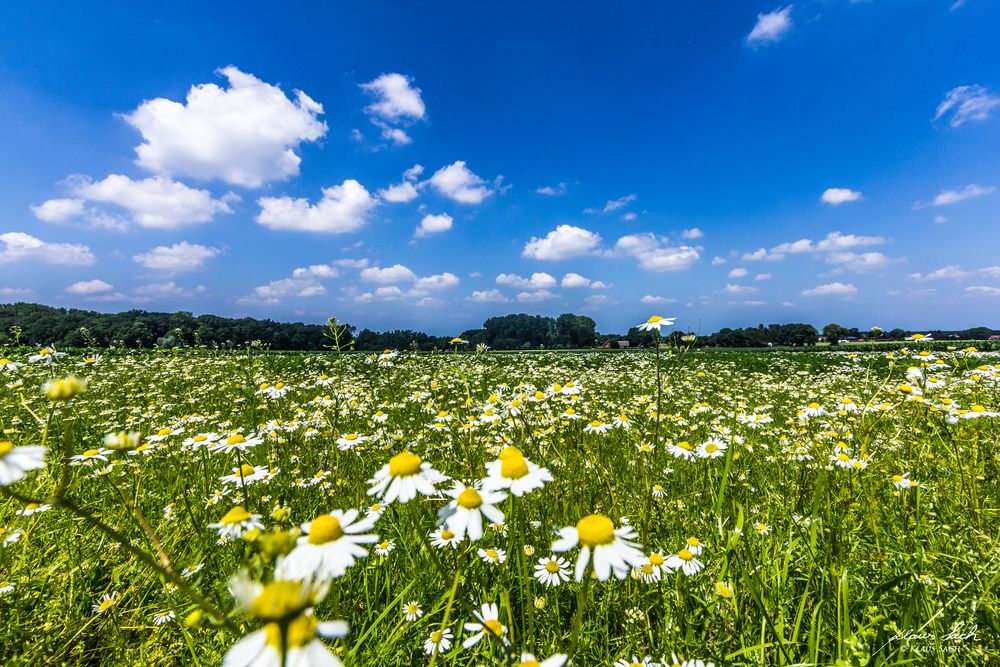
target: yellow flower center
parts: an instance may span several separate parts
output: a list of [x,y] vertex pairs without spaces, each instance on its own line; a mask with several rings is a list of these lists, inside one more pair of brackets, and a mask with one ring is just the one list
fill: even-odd
[[488,557],[492,559],[496,559],[500,556],[499,555],[497,551],[493,549],[488,549],[484,551]]
[[[291,621],[288,626],[286,641],[286,649],[290,650],[303,647],[315,638],[317,631],[317,622],[314,616],[303,614]],[[270,623],[265,626],[265,633],[268,644],[274,648],[280,653],[282,646],[281,642],[280,627],[277,623]]]
[[664,557],[659,553],[654,553],[649,556],[650,563],[655,566],[661,566],[665,561]]
[[408,604],[406,608],[406,612],[409,614],[414,614],[418,612],[419,610],[419,606],[415,604]]
[[529,470],[526,459],[518,453],[516,456],[510,456],[501,459],[501,475],[506,478],[511,479],[519,479],[528,474]]
[[281,389],[284,387],[284,383],[280,382],[277,382],[275,386],[276,389]]
[[221,518],[220,522],[224,524],[239,524],[251,518],[251,514],[242,506],[234,506]]
[[560,384],[557,383],[552,386],[553,392],[557,393],[561,391],[564,387]]
[[694,537],[688,538],[687,543],[688,547],[697,547],[701,544],[699,539]]
[[203,435],[200,434],[196,436],[193,439],[194,442],[203,442],[207,440],[207,437]]
[[0,365],[8,365],[12,363],[12,361],[8,358],[3,358],[1,359],[0,360]]
[[422,461],[420,457],[408,451],[405,451],[392,457],[389,462],[389,472],[391,476],[398,477],[412,476],[418,473],[421,469]]
[[478,509],[483,503],[482,497],[477,490],[471,487],[466,487],[459,495],[456,500],[457,504],[461,507],[468,509]]
[[976,413],[986,412],[985,411],[985,407],[981,405],[978,404],[976,405],[971,406],[970,411]]
[[601,515],[592,514],[578,521],[577,528],[579,540],[584,546],[593,548],[602,545],[609,544],[614,541],[615,536],[614,531],[614,523],[608,518]]
[[652,324],[658,323],[664,319],[660,316],[655,315],[648,318],[647,323]]
[[41,506],[37,503],[28,503],[25,507],[24,509],[29,511],[37,509]]
[[535,398],[539,400],[543,399],[545,395],[544,394],[544,393],[540,391],[536,391],[534,395]]
[[708,443],[705,448],[706,453],[712,453],[717,452],[719,448],[717,444],[713,443]]
[[249,611],[256,618],[267,621],[279,620],[303,608],[308,603],[303,598],[302,582],[286,580],[275,580],[265,586],[252,602]]
[[843,461],[848,461],[850,457],[845,454],[846,453],[840,452],[837,456],[838,460]]
[[483,626],[483,633],[489,635],[496,637],[502,636],[503,632],[503,627],[499,621],[492,619],[484,621]]
[[104,612],[111,608],[115,604],[115,600],[110,598],[109,599],[105,599],[100,602],[99,607],[100,611]]
[[52,351],[48,348],[42,348],[39,352],[39,354],[44,356],[51,355]]
[[226,444],[231,446],[244,443],[247,441],[243,435],[237,433],[229,436],[226,440]]
[[254,474],[255,470],[251,465],[247,464],[243,464],[238,470],[238,474],[242,477],[246,477]]
[[89,449],[83,452],[83,456],[87,457],[91,457],[95,456],[99,454],[99,450],[95,449]]
[[501,451],[499,455],[499,459],[503,460],[510,457],[519,456],[523,456],[521,451],[517,448],[512,446],[508,446]]
[[2,441],[0,444],[0,458],[5,456],[13,450],[14,446],[13,442],[7,441]]
[[540,661],[533,659],[529,660],[523,661],[519,663],[519,667],[540,667]]
[[162,428],[157,431],[157,436],[167,436],[172,434],[174,431],[170,428]]
[[681,559],[685,561],[690,561],[693,559],[693,555],[691,551],[685,548],[681,550],[676,555]]
[[328,514],[317,517],[311,524],[308,539],[309,543],[315,545],[324,544],[339,539],[344,533],[338,518]]
[[550,573],[557,573],[560,569],[558,562],[554,560],[549,560],[545,565],[545,569]]
[[690,451],[692,447],[689,442],[685,441],[682,441],[678,443],[678,447],[682,449]]
[[816,409],[820,407],[820,404],[813,402],[808,405],[808,407],[812,409]]
[[432,643],[437,644],[442,640],[443,636],[443,631],[434,631],[431,635],[430,639],[431,639]]
[[356,440],[358,436],[357,435],[353,433],[349,433],[344,436],[344,440],[352,441]]
[[455,534],[449,530],[445,529],[441,531],[440,537],[445,540],[450,540],[454,538]]
[[654,571],[654,567],[650,563],[646,563],[641,566],[641,570],[643,574],[647,575],[651,575]]

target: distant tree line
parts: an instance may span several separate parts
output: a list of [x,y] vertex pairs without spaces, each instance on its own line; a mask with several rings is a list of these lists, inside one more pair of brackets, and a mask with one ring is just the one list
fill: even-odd
[[297,350],[320,350],[324,341],[325,326],[299,323],[286,323],[250,318],[225,318],[212,315],[193,316],[190,312],[161,313],[138,310],[109,314],[77,309],[56,308],[37,304],[16,303],[0,305],[0,338],[4,343],[51,344],[60,347],[108,346],[117,345],[133,348],[138,347],[196,345],[235,347],[257,340],[267,343],[274,349]]
[[[170,347],[196,345],[219,347],[239,347],[258,340],[277,350],[323,350],[328,342],[324,325],[279,322],[249,318],[227,318],[210,315],[195,316],[189,312],[161,313],[138,310],[110,314],[25,303],[0,304],[0,344],[52,344],[58,347],[112,346],[139,347]],[[593,318],[568,313],[553,317],[523,314],[490,317],[481,328],[464,331],[460,335],[470,350],[481,343],[498,350],[575,349],[603,346],[618,347],[618,341],[627,341],[629,347],[651,346],[654,336],[633,326],[626,334],[598,334]],[[698,336],[694,344],[701,347],[815,346],[821,334],[810,324],[794,323],[741,328],[724,328],[710,335]],[[347,326],[343,343],[363,352],[387,349],[428,351],[450,349],[453,345],[451,336],[435,336],[412,330],[375,331]],[[824,327],[822,334],[826,341],[835,344],[841,341],[902,340],[910,334],[901,328],[887,331],[850,329],[834,323]],[[984,340],[999,332],[985,326],[956,331],[922,331],[938,339]],[[685,332],[672,330],[660,339],[680,344]]]

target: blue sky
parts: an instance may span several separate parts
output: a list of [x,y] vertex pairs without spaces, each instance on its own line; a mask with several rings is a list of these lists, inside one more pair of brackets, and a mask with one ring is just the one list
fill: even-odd
[[0,26],[0,299],[114,311],[137,308],[320,322],[330,315],[373,329],[414,328],[445,335],[478,326],[486,316],[510,312],[589,314],[603,331],[621,331],[653,314],[677,317],[682,328],[702,330],[787,321],[909,328],[1000,326],[1000,40],[1000,5],[986,0],[818,0],[789,3],[726,2],[548,3],[303,3],[291,8],[270,3],[107,3],[99,14],[81,3],[57,2],[6,7]]

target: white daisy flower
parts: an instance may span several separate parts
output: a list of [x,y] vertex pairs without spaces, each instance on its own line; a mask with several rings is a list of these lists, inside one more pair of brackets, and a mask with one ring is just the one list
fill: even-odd
[[444,494],[454,499],[439,511],[439,518],[460,540],[467,536],[472,541],[478,541],[483,536],[483,517],[497,524],[504,523],[504,514],[495,506],[507,498],[507,494],[488,491],[480,491],[461,482],[456,482],[454,488]]
[[497,460],[485,465],[488,477],[483,480],[483,487],[488,490],[501,490],[508,489],[513,496],[520,497],[527,493],[541,488],[548,482],[553,481],[553,477],[547,468],[538,466],[529,460],[515,447],[507,447],[500,454]]
[[390,504],[397,500],[403,503],[413,500],[418,494],[429,496],[437,492],[433,486],[444,477],[428,463],[423,462],[420,457],[409,451],[405,451],[392,457],[369,481],[371,487],[368,491],[368,495],[378,495],[383,503]]
[[375,519],[367,517],[358,521],[359,511],[352,509],[345,512],[338,510],[322,515],[300,527],[305,535],[298,538],[296,547],[281,561],[276,570],[276,576],[286,580],[329,579],[341,577],[357,560],[368,556],[368,550],[360,545],[376,543],[378,535],[367,533],[374,527]]
[[578,521],[575,527],[566,527],[559,530],[560,538],[552,544],[552,551],[565,552],[578,545],[582,546],[575,568],[576,580],[581,582],[593,551],[594,570],[599,580],[605,581],[613,574],[619,579],[624,579],[632,567],[638,567],[646,558],[634,540],[637,536],[633,528],[627,525],[616,529],[613,522],[607,516],[591,514]]
[[44,468],[47,448],[40,446],[29,446],[15,447],[11,441],[1,441],[0,446],[0,486],[6,486],[24,478],[26,473],[30,471]]

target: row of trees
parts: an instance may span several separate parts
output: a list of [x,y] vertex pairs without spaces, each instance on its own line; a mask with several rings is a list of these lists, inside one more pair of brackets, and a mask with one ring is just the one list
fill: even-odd
[[[235,347],[257,340],[281,350],[322,350],[326,342],[324,325],[279,322],[249,318],[225,318],[212,315],[193,316],[190,312],[160,313],[135,310],[113,314],[24,303],[0,305],[0,343],[53,344],[59,347],[105,346],[118,345],[133,347],[200,345]],[[630,348],[650,345],[654,336],[633,326],[625,335],[614,334],[598,335],[595,321],[589,317],[566,313],[556,318],[536,315],[514,314],[488,318],[481,328],[464,331],[460,336],[473,347],[481,343],[500,350],[589,348],[606,343],[617,347],[617,341],[628,340]],[[698,337],[695,345],[707,347],[815,346],[821,335],[811,324],[793,323],[743,328],[724,328],[713,334]],[[435,336],[412,330],[376,332],[366,328],[357,334],[355,327],[347,325],[342,343],[364,351],[416,349],[424,351],[449,349],[452,345],[450,336]],[[845,339],[870,340],[903,340],[909,333],[899,328],[885,332],[876,328],[869,330],[849,329],[832,322],[823,329],[823,338],[832,343]],[[984,326],[960,331],[929,331],[937,339],[985,340],[998,332]],[[679,343],[683,332],[673,330],[664,337]]]
[[0,305],[0,340],[7,343],[48,344],[65,347],[102,346],[121,345],[129,347],[196,345],[238,346],[258,339],[276,349],[299,350],[322,350],[324,326],[299,323],[286,323],[250,318],[231,319],[210,315],[193,316],[190,312],[162,313],[133,310],[121,313],[108,314],[76,309],[55,308],[36,304],[17,303]]

